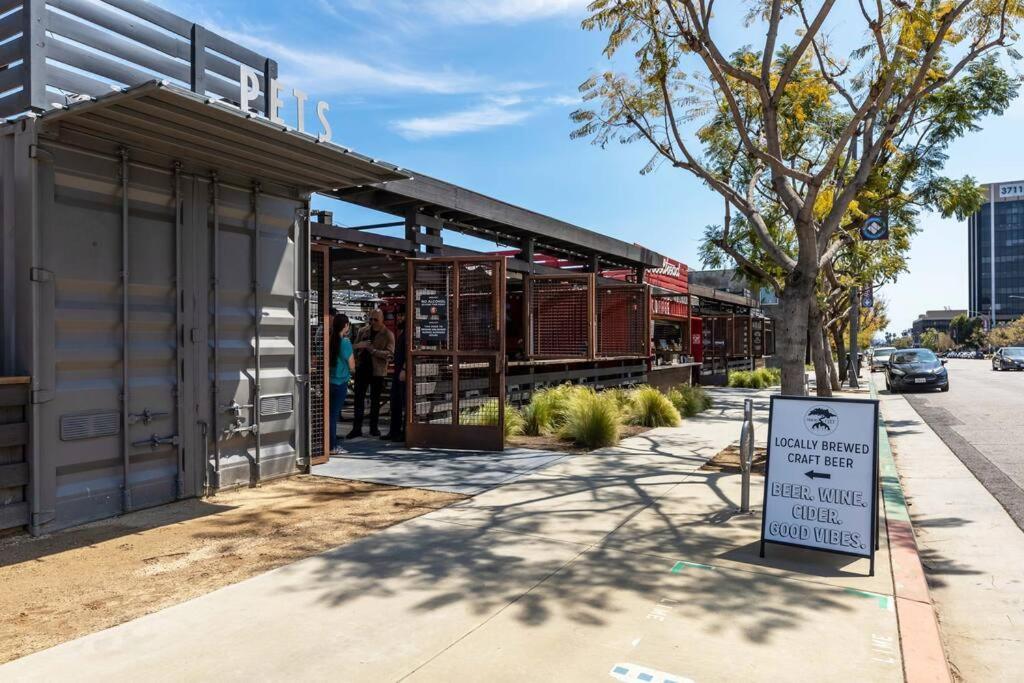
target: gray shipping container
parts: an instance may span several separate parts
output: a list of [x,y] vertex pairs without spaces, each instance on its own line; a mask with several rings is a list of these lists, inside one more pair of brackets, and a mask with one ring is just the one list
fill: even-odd
[[309,200],[311,192],[406,177],[395,169],[245,114],[225,104],[164,84],[152,83],[13,122],[0,129],[0,201],[2,205],[3,373],[31,376],[29,522],[32,533],[41,533],[235,485],[249,484],[299,471],[308,458],[308,300]]

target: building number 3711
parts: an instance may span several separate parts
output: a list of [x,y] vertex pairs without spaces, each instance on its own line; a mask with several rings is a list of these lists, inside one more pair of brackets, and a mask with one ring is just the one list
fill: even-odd
[[1015,183],[1013,184],[1001,184],[999,190],[999,196],[1002,198],[1024,196],[1024,183]]

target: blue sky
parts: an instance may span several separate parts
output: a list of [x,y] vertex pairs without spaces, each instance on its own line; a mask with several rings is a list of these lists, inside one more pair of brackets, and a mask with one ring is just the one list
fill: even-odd
[[[264,0],[163,0],[166,7],[280,61],[280,80],[330,104],[335,141],[377,157],[621,239],[640,243],[699,268],[696,251],[704,225],[721,222],[721,199],[686,173],[666,167],[644,177],[637,173],[650,154],[641,144],[598,149],[584,141],[571,141],[569,113],[577,106],[577,85],[593,73],[607,69],[601,36],[578,28],[588,0],[304,0],[288,3]],[[879,294],[888,300],[893,331],[903,330],[925,308],[967,307],[966,229],[961,223],[923,215],[922,230],[911,250],[911,273]],[[984,122],[984,130],[954,146],[947,169],[951,175],[972,174],[981,182],[1024,178],[1024,163],[1020,159],[1024,106],[1019,100],[1005,117]],[[737,45],[747,40],[739,13],[734,21],[719,21],[722,39]],[[375,222],[379,217],[336,203],[335,220],[341,223]]]

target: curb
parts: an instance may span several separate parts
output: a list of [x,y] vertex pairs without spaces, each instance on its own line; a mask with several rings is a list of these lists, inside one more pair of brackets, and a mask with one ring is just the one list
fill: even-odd
[[[953,681],[948,665],[935,610],[931,600],[910,517],[889,442],[884,419],[880,418],[879,432],[881,489],[884,504],[897,618],[905,680],[911,683],[930,681],[949,683]],[[871,384],[871,398],[879,397],[872,379]]]

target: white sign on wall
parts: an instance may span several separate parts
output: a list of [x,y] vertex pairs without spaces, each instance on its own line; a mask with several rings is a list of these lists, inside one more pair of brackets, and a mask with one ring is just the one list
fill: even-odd
[[873,564],[877,526],[878,450],[877,446],[878,404],[876,400],[772,396],[771,401],[762,531],[762,557],[765,541],[871,558]]
[[999,187],[998,194],[1000,198],[1024,197],[1024,182],[1015,183],[1001,184]]
[[[253,113],[252,104],[260,95],[259,72],[243,64],[240,68],[239,85],[239,106],[242,112]],[[269,102],[268,112],[271,121],[280,125],[285,125],[282,111],[285,105],[284,98],[289,89],[277,79],[270,79],[266,92]],[[297,129],[299,133],[307,133],[306,123],[308,94],[298,89],[291,89],[290,94],[295,109]],[[319,128],[317,139],[321,142],[330,142],[333,134],[327,114],[330,108],[326,101],[317,101],[315,108],[315,114]]]

